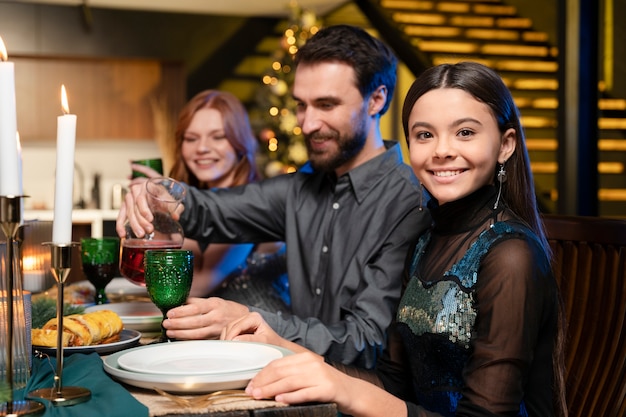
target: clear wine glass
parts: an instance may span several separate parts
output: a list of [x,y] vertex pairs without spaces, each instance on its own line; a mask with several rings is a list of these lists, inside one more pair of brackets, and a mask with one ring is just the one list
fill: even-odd
[[146,184],[148,203],[154,217],[153,222],[154,232],[141,238],[136,237],[129,225],[126,225],[126,236],[122,241],[122,250],[119,269],[121,274],[135,284],[145,286],[144,273],[144,254],[147,249],[178,249],[182,247],[184,236],[182,228],[178,222],[173,219],[172,215],[183,199],[186,192],[185,187],[179,182],[170,178],[160,177],[149,179]]
[[[144,258],[145,282],[148,293],[152,301],[161,311],[165,320],[170,309],[184,304],[190,292],[193,276],[193,255],[192,251],[180,249],[166,249],[164,250],[146,250]],[[167,337],[165,328],[161,325],[162,331],[159,342],[172,341]]]
[[120,251],[119,246],[119,238],[115,237],[105,237],[101,238],[85,238],[81,239],[81,254],[82,268],[86,278],[95,286],[95,293],[94,300],[96,304],[103,304],[108,303],[105,288],[117,274],[118,270],[119,256]]

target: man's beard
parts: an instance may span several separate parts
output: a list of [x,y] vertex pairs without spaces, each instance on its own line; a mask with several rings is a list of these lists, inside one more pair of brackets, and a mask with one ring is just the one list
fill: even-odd
[[[341,135],[335,130],[325,133],[316,132],[310,135],[305,135],[305,140],[308,152],[310,162],[314,169],[326,172],[332,172],[349,161],[359,153],[363,148],[366,142],[367,134],[364,120],[362,123],[358,123],[353,131],[346,135]],[[323,152],[315,151],[310,144],[314,139],[322,139],[334,141],[339,147],[331,152]]]

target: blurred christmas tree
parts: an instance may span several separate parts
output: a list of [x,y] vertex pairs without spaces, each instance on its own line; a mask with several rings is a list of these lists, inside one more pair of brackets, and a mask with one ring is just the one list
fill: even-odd
[[291,95],[291,89],[294,77],[294,55],[305,42],[319,30],[320,26],[314,13],[300,8],[296,1],[290,3],[291,14],[288,27],[284,30],[279,49],[274,53],[272,66],[263,77],[263,85],[257,93],[257,103],[262,115],[264,128],[259,132],[260,145],[259,149],[261,157],[260,164],[263,168],[264,175],[268,177],[274,176],[282,173],[294,171],[307,160],[307,152],[305,143],[295,115],[296,104]]

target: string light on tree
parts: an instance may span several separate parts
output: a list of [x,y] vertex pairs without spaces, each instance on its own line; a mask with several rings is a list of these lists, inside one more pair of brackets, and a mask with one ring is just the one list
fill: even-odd
[[262,131],[260,137],[264,145],[260,148],[266,159],[264,163],[266,176],[273,176],[281,173],[294,171],[307,160],[307,152],[301,130],[297,123],[295,112],[296,104],[290,94],[290,90],[293,84],[293,78],[294,56],[301,46],[321,28],[315,13],[301,9],[296,2],[292,2],[290,6],[291,16],[288,26],[284,31],[280,43],[281,47],[275,52],[271,66],[262,79],[263,85],[257,97],[257,101],[260,109],[267,109],[261,112],[264,119],[262,123],[267,128]]

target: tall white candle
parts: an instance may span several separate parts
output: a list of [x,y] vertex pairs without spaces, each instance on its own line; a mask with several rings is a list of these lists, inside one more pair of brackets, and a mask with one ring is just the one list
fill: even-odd
[[[21,142],[19,132],[17,132],[16,135],[17,152],[18,158],[18,195],[24,195],[23,188],[23,183],[22,179],[23,171],[23,160]],[[20,217],[21,221],[21,225],[23,225],[24,219],[24,211],[25,207],[24,204],[21,204],[21,213]]]
[[23,184],[22,180],[23,170],[23,160],[21,142],[19,132],[16,132],[17,159],[18,165],[18,191],[19,195],[23,195]]
[[18,173],[18,160],[16,136],[17,130],[14,66],[12,62],[7,62],[8,56],[4,43],[0,36],[0,195],[5,196],[16,196],[21,195],[20,189],[21,173]]
[[53,243],[58,244],[71,244],[72,230],[73,183],[76,128],[76,115],[69,114],[69,107],[64,84],[62,87],[62,104],[64,114],[57,119],[57,154],[56,163],[55,196],[53,231]]

